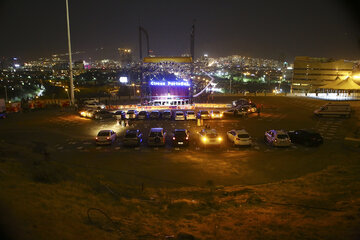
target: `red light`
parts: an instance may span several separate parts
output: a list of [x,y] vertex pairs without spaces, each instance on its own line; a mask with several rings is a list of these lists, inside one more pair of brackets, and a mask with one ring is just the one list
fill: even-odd
[[105,138],[108,140],[110,140],[110,137]]
[[94,138],[97,140],[98,140],[98,137]]
[[174,140],[177,138],[173,137],[173,141]]
[[187,136],[186,139],[187,140],[190,138]]

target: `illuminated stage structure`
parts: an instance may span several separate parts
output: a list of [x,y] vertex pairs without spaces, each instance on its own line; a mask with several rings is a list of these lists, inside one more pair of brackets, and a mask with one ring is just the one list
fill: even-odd
[[150,97],[150,104],[158,106],[167,106],[186,105],[190,103],[190,86],[191,86],[189,81],[182,80],[178,81],[158,81],[151,80],[149,81]]
[[[195,27],[193,23],[190,39],[190,49],[191,51],[190,56],[149,56],[150,51],[149,46],[149,35],[145,29],[140,26],[139,29],[139,41],[141,65],[140,64],[141,92],[141,104],[146,105],[156,105],[169,106],[186,105],[192,103],[192,97],[193,93],[191,77],[193,73],[194,45],[195,34],[194,33]],[[147,46],[147,56],[143,58],[142,53],[142,33],[145,34]]]
[[142,66],[142,98],[144,104],[169,106],[176,105],[186,105],[191,103],[192,92],[191,83],[191,71],[192,57],[145,57]]

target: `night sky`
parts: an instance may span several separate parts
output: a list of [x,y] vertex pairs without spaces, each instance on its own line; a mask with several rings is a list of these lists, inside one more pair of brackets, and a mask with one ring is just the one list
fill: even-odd
[[[138,22],[150,33],[150,48],[158,55],[178,55],[189,52],[191,26],[193,19],[196,19],[195,53],[197,57],[205,53],[215,57],[235,54],[256,57],[278,58],[283,57],[292,63],[294,56],[300,55],[352,59],[360,59],[360,21],[356,14],[360,10],[356,1],[314,0],[292,1],[288,0],[268,1],[262,0],[254,1],[187,1],[153,1],[89,0],[85,1],[69,0],[72,44],[73,51],[85,51],[87,56],[108,57],[115,56],[117,47],[127,47],[135,50],[135,57],[138,57]],[[67,47],[65,0],[0,0],[0,56],[18,56],[24,59],[35,59],[42,56],[47,57],[55,53],[66,53]]]

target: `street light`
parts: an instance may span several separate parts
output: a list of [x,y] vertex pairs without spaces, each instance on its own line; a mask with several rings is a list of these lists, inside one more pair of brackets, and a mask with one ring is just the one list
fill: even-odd
[[69,17],[69,13],[68,0],[66,0],[66,4],[67,22],[67,30],[68,40],[69,58],[69,62],[70,80],[70,93],[71,97],[70,101],[71,105],[74,105],[74,93],[73,76],[72,61],[71,48],[70,31]]
[[5,91],[5,101],[7,104],[8,100],[7,91],[7,87],[5,86],[4,85]]

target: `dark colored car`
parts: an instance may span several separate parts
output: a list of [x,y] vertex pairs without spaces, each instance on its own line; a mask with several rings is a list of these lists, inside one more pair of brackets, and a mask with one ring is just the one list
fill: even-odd
[[139,129],[135,130],[127,130],[123,140],[124,145],[127,146],[139,146],[143,141],[143,136]]
[[318,146],[322,144],[323,143],[323,139],[320,134],[314,131],[310,130],[295,130],[293,131],[288,131],[288,134],[290,138],[292,143],[301,144],[301,145],[310,146]]
[[172,115],[171,111],[167,110],[165,110],[162,114],[162,118],[167,120],[171,120],[172,116]]
[[119,119],[117,120],[125,119],[125,114],[127,114],[123,111],[119,110],[120,111],[117,111],[113,114],[114,118]]
[[149,116],[150,119],[160,119],[161,116],[159,111],[152,111]]
[[95,113],[94,114],[94,118],[99,120],[108,118],[113,118],[113,114],[110,112],[105,110],[101,110]]
[[137,116],[137,119],[140,120],[145,120],[149,118],[149,113],[146,111],[140,111]]
[[185,129],[175,129],[172,140],[173,146],[185,146],[189,145],[189,141],[190,135],[189,131]]

